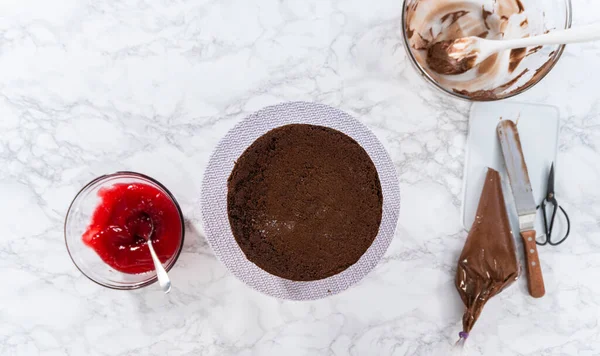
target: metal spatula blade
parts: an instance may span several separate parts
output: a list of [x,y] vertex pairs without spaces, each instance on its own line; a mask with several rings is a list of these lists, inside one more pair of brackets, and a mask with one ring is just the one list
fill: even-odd
[[534,226],[536,214],[536,208],[526,163],[524,158],[519,135],[516,124],[512,121],[508,120],[502,120],[497,127],[497,132],[500,142],[519,219],[520,234],[523,240],[527,265],[527,276],[530,295],[536,298],[542,297],[545,293],[543,277],[537,250],[536,237]]

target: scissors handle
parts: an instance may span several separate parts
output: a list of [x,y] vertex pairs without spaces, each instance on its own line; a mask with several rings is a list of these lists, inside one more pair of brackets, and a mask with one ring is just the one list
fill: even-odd
[[567,224],[567,231],[565,235],[562,239],[557,242],[554,242],[549,239],[549,241],[550,245],[555,246],[559,245],[566,240],[570,233],[571,225],[569,217],[565,210],[561,207],[563,206],[559,206],[559,208],[562,212],[566,220]]
[[[570,221],[569,217],[566,212],[562,207],[558,205],[557,201],[554,197],[550,197],[543,200],[540,206],[542,210],[542,214],[544,223],[545,235],[545,240],[542,242],[537,242],[537,245],[543,246],[548,244],[552,246],[556,246],[564,242],[569,235],[570,231]],[[564,214],[567,224],[567,231],[564,237],[560,240],[556,242],[552,241],[552,234],[555,220],[558,209]],[[551,217],[548,221],[546,210],[547,203],[553,206]]]
[[535,230],[530,230],[528,231],[522,231],[521,236],[523,240],[523,244],[525,249],[525,257],[527,265],[526,269],[527,273],[528,288],[531,296],[535,298],[539,298],[545,296],[545,289],[542,271],[538,254],[536,240],[536,234]]

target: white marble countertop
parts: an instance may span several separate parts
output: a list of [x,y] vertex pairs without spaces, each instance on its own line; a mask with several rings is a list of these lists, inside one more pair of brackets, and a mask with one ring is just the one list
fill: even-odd
[[[467,236],[460,223],[460,197],[469,104],[438,93],[418,77],[405,56],[400,30],[401,1],[315,0],[186,0],[158,1],[136,0],[81,1],[5,0],[0,3],[0,276],[0,355],[357,355],[447,355],[460,329],[462,306],[453,284],[456,259]],[[383,141],[394,160],[401,183],[402,206],[397,234],[382,263],[360,283],[342,294],[314,302],[280,301],[257,293],[236,280],[215,258],[200,232],[198,199],[202,174],[212,148],[228,129],[246,115],[269,104],[292,100],[318,101],[345,110],[369,126]],[[573,219],[573,234],[564,246],[540,249],[548,296],[537,301],[528,297],[524,278],[488,304],[469,341],[471,355],[600,355],[600,188],[600,94],[600,44],[570,45],[556,68],[542,83],[517,100],[557,105],[562,113],[557,193]],[[68,204],[81,186],[96,175],[126,169],[149,174],[169,186],[181,204],[189,223],[184,252],[171,274],[175,290],[166,298],[155,286],[132,292],[107,290],[87,280],[73,265],[64,246],[62,226]],[[596,21],[600,4],[594,0],[573,0],[575,25]]]

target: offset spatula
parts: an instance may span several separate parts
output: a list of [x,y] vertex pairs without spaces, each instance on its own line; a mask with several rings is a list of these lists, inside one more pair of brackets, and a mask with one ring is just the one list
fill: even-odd
[[544,282],[537,249],[536,240],[536,233],[534,227],[536,212],[536,206],[526,165],[518,132],[515,123],[509,120],[502,120],[497,127],[497,131],[500,142],[517,210],[519,223],[520,233],[524,243],[527,268],[528,287],[531,296],[537,298],[544,296],[545,292]]

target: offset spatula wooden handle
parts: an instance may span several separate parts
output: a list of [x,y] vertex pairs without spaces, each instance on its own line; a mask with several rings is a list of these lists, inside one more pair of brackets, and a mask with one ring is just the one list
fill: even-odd
[[538,298],[545,296],[545,289],[542,271],[537,250],[536,237],[536,233],[533,229],[529,231],[521,232],[521,235],[525,249],[525,258],[527,266],[526,271],[527,271],[528,287],[531,297]]

